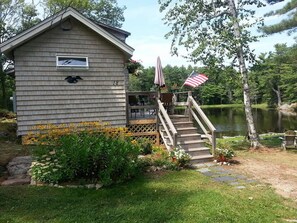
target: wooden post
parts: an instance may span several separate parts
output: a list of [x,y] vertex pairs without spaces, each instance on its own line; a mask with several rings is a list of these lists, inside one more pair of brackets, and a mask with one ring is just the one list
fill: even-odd
[[129,112],[130,114],[129,109],[130,111],[129,104],[129,92],[126,92],[126,125],[127,127],[130,123],[129,118]]
[[212,155],[215,156],[216,142],[216,136],[215,131],[212,131]]
[[190,100],[191,95],[192,97],[192,92],[190,91],[188,91],[187,107],[188,111],[189,119],[191,122],[193,118],[192,115],[191,111],[192,103]]

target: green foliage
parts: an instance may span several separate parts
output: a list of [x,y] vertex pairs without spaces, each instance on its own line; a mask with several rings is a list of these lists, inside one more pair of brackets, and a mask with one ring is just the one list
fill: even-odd
[[234,2],[229,0],[227,1],[180,1],[177,3],[171,0],[159,0],[160,7],[160,11],[165,13],[164,22],[171,27],[171,31],[167,33],[166,38],[172,37],[172,45],[171,50],[172,54],[178,55],[178,46],[184,46],[189,53],[188,58],[194,62],[202,62],[210,67],[216,64],[223,64],[226,58],[239,60],[238,55],[239,46],[243,48],[243,52],[246,60],[254,60],[254,55],[249,49],[249,43],[253,42],[258,38],[252,35],[248,29],[255,25],[260,25],[261,21],[254,16],[255,12],[249,7],[252,5],[259,7],[264,5],[259,1],[241,1],[235,6]]
[[16,118],[16,114],[8,110],[4,109],[1,109],[0,107],[0,118],[5,118],[9,119]]
[[279,33],[284,31],[288,31],[288,35],[297,31],[297,19],[296,21],[297,13],[296,9],[297,7],[297,1],[295,0],[291,0],[285,5],[281,8],[277,10],[269,12],[265,16],[285,15],[287,16],[287,18],[282,20],[279,22],[275,24],[262,27],[262,29],[261,29],[264,33],[269,34]]
[[219,138],[217,140],[217,147],[220,148],[220,144],[222,148],[227,148],[233,150],[245,150],[250,148],[250,144],[249,143],[245,138],[244,136],[237,136],[237,137]]
[[[297,68],[296,64],[297,58],[297,52],[296,54],[297,45],[293,45],[292,47],[287,47],[286,44],[275,44],[275,51],[268,54],[261,54],[258,59],[256,64],[252,67],[250,75],[253,88],[254,95],[258,103],[267,102],[271,106],[279,105],[283,102],[290,103],[297,101],[297,75],[296,77]],[[280,94],[280,98],[276,97],[278,92]]]
[[68,7],[72,7],[74,8],[87,17],[95,21],[104,23],[105,24],[120,28],[125,20],[123,14],[126,7],[119,7],[116,0],[83,0],[85,1],[77,0],[44,0],[45,9],[47,14],[52,15]]
[[[19,32],[30,27],[35,24],[40,20],[36,18],[37,14],[36,9],[34,5],[26,4],[24,0],[1,0],[0,7],[0,44],[6,40],[10,38]],[[14,80],[9,76],[6,73],[7,68],[13,64],[13,61],[8,60],[4,55],[0,53],[0,107],[7,109],[12,109],[12,105],[10,101],[9,102],[9,97],[12,96],[12,92],[14,88]]]
[[222,148],[216,148],[216,149],[215,153],[217,158],[221,159],[221,157],[227,161],[233,158],[234,156],[235,155],[233,150],[225,148],[226,149]]
[[[189,90],[193,91],[193,95],[197,100],[201,104],[224,104],[237,102],[240,103],[242,102],[242,90],[240,84],[240,79],[238,78],[238,74],[234,68],[230,67],[208,67],[210,68],[203,67],[201,68],[189,66],[188,67],[180,66],[182,67],[166,65],[163,69],[167,91],[170,92]],[[129,82],[129,91],[148,91],[155,90],[153,82],[154,78],[154,67],[150,67],[142,70],[144,71],[137,76],[133,75],[130,75]],[[199,87],[194,89],[189,87],[185,86],[181,88],[186,79],[193,70],[203,73],[207,75],[209,79],[206,83]]]
[[156,146],[152,146],[152,153],[145,156],[141,158],[140,162],[141,162],[142,169],[147,170],[147,168],[153,167],[154,168],[159,167],[162,169],[172,170],[176,171],[180,170],[185,167],[188,167],[190,160],[191,157],[183,150],[177,149],[175,149],[169,153],[164,148]]
[[[234,151],[243,150],[248,150],[250,147],[250,145],[244,136],[236,136],[238,137],[218,138],[217,141],[217,147],[220,148],[224,148],[229,149]],[[273,133],[271,134],[266,134],[260,135],[260,141],[263,146],[270,148],[280,148],[282,143],[281,134]]]
[[182,167],[188,166],[190,164],[191,156],[185,152],[185,150],[179,148],[175,148],[170,152],[170,156],[177,164],[177,166]]
[[137,141],[138,144],[140,148],[140,153],[143,155],[151,154],[153,150],[153,142],[150,140],[146,138],[139,138]]
[[20,16],[21,18],[21,25],[19,29],[18,28],[18,32],[20,32],[24,30],[26,30],[30,28],[35,25],[41,21],[41,19],[37,17],[38,15],[38,11],[34,4],[26,4],[22,7],[22,11]]
[[125,181],[136,175],[139,170],[137,157],[139,153],[139,147],[126,138],[116,137],[112,137],[103,133],[92,134],[84,132],[79,133],[73,133],[59,137],[54,145],[39,145],[34,156],[36,160],[33,164],[31,170],[32,176],[35,180],[48,183],[54,183],[68,181],[74,181],[82,179],[93,182],[99,181],[104,185],[108,185]]

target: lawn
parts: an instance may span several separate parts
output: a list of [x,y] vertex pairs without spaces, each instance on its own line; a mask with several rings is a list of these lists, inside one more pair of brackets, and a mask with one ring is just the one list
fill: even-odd
[[282,222],[286,219],[297,219],[297,209],[296,204],[279,196],[269,187],[248,186],[246,189],[240,190],[223,183],[218,183],[193,170],[186,170],[178,172],[158,172],[151,174],[147,174],[124,184],[98,190],[84,189],[21,186],[15,187],[0,187],[0,222],[107,222],[186,222],[255,222]]

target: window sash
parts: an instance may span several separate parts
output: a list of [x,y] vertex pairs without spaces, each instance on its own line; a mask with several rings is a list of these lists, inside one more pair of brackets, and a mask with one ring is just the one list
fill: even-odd
[[63,56],[56,56],[56,66],[59,67],[73,67],[84,68],[88,68],[89,66],[88,61],[88,57],[82,56],[76,56],[67,55]]

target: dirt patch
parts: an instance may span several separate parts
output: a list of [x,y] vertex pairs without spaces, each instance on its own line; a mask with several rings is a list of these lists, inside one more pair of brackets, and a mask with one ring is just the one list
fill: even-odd
[[233,165],[229,167],[235,171],[240,172],[247,175],[252,177],[262,182],[270,184],[274,189],[275,187],[277,193],[287,198],[291,198],[297,202],[297,154],[291,151],[283,151],[272,149],[266,148],[258,151],[254,150],[244,153],[242,153],[235,159],[241,163],[238,165]]

